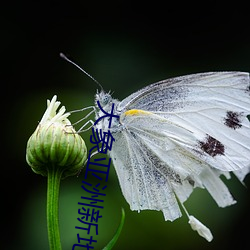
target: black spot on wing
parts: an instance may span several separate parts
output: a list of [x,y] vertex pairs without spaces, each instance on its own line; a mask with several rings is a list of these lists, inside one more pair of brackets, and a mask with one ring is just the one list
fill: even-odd
[[234,130],[239,128],[242,127],[241,122],[242,113],[230,111],[227,111],[226,117],[224,119],[224,124],[230,128],[234,129]]
[[246,92],[250,94],[250,85],[248,85],[246,91]]
[[186,178],[189,183],[193,188],[195,184],[195,181],[189,176]]
[[200,141],[199,144],[200,148],[205,152],[211,156],[214,157],[217,155],[224,155],[224,150],[225,152],[224,146],[221,142],[212,137],[208,135],[207,136],[204,141]]

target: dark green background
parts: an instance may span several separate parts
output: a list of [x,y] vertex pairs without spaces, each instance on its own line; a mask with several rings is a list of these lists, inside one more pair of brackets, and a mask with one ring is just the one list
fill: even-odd
[[[221,6],[212,1],[196,6],[168,3],[124,1],[109,2],[59,1],[35,3],[20,1],[1,6],[1,107],[2,157],[1,190],[2,198],[1,207],[2,214],[1,249],[9,249],[44,250],[48,249],[45,208],[46,196],[46,178],[33,173],[25,161],[25,149],[27,140],[35,129],[46,107],[46,100],[56,94],[69,111],[92,105],[97,86],[93,81],[58,56],[60,52],[70,55],[79,65],[101,82],[105,90],[114,92],[113,96],[120,100],[147,84],[170,77],[199,72],[226,70],[250,71],[249,19],[246,6],[236,4]],[[97,249],[101,249],[110,239],[118,226],[121,215],[121,207],[125,208],[126,216],[125,224],[120,238],[114,249],[222,249],[226,249],[233,245],[243,249],[248,249],[249,225],[249,189],[244,187],[234,178],[226,182],[239,203],[229,208],[219,208],[205,190],[196,190],[187,203],[188,210],[210,228],[214,235],[214,239],[210,244],[190,229],[185,216],[173,222],[165,222],[161,212],[153,211],[132,212],[123,197],[113,167],[109,177],[104,213],[100,223]],[[66,178],[61,184],[60,203],[60,221],[63,249],[71,249],[73,244],[77,242],[77,205],[82,194],[81,183],[83,176]],[[82,134],[85,141],[89,142],[89,134]],[[245,185],[250,186],[250,180],[247,176]],[[77,120],[76,116],[71,120]]]

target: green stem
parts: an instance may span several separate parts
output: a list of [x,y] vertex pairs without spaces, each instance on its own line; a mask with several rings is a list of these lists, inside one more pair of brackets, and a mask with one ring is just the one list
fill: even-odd
[[122,216],[119,227],[118,228],[115,234],[108,244],[102,249],[104,250],[111,250],[117,241],[119,237],[123,227],[125,219],[125,212],[123,208],[122,209]]
[[48,169],[48,173],[47,194],[47,222],[48,236],[50,248],[50,250],[61,250],[60,234],[59,227],[59,193],[60,183],[62,172],[62,170],[58,167],[53,166],[55,167],[49,168]]

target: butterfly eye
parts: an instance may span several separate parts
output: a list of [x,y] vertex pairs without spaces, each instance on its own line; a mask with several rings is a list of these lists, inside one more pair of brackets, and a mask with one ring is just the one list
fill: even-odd
[[108,94],[104,94],[102,98],[101,97],[100,101],[102,105],[103,106],[107,105],[110,101],[111,100],[111,96]]

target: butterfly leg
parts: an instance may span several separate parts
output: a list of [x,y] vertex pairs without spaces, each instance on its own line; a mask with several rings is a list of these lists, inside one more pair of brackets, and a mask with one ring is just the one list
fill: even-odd
[[[96,113],[96,108],[94,106],[90,106],[90,107],[83,108],[78,110],[71,111],[70,113],[82,112],[86,110],[90,110],[89,113],[88,113],[82,118],[73,124],[73,126],[74,126],[82,122],[88,118],[94,113]],[[83,124],[77,131],[77,133],[79,133],[87,131],[92,128],[94,124],[93,120],[89,120]],[[88,124],[92,124],[91,125],[86,128],[86,127]]]

